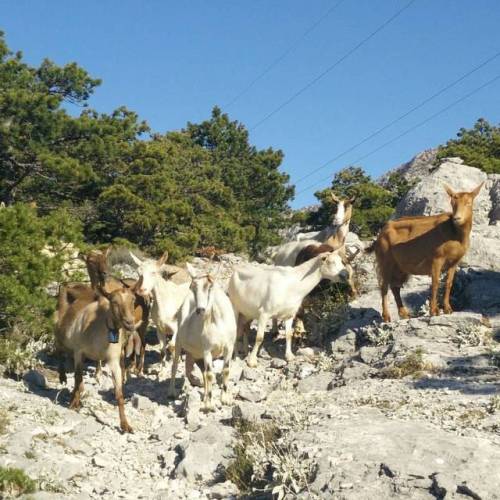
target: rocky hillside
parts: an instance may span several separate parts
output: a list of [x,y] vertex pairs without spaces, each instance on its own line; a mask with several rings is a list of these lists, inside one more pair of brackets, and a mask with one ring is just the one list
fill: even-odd
[[[86,395],[80,413],[68,410],[69,390],[58,383],[52,358],[43,359],[39,369],[29,372],[21,382],[0,378],[0,467],[18,467],[37,482],[39,491],[31,496],[40,499],[135,498],[154,499],[239,498],[252,491],[255,498],[284,497],[354,499],[374,498],[451,499],[500,499],[500,285],[500,180],[451,158],[436,168],[428,158],[407,167],[403,174],[421,179],[398,206],[398,214],[429,214],[449,209],[441,183],[446,182],[457,189],[469,189],[487,180],[475,208],[471,249],[456,278],[453,299],[457,313],[429,318],[427,306],[429,278],[414,276],[403,290],[403,297],[412,311],[412,319],[380,324],[380,301],[372,257],[364,254],[355,263],[361,296],[318,327],[331,331],[329,346],[301,346],[293,363],[284,362],[284,338],[267,335],[257,369],[250,369],[238,358],[232,366],[233,405],[205,415],[200,409],[200,388],[190,386],[179,369],[177,382],[185,387],[178,401],[166,401],[170,364],[161,370],[154,334],[149,339],[146,376],[130,378],[126,386],[126,411],[135,434],[123,435],[119,432],[111,379],[107,374],[97,383],[92,365],[85,375]],[[223,256],[220,278],[227,279],[236,256]],[[196,259],[197,267],[219,267],[217,263]]]

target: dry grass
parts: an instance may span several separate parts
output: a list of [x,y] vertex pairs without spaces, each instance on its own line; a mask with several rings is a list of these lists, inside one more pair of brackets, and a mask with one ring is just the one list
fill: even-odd
[[414,378],[420,378],[427,372],[431,372],[435,371],[435,367],[423,359],[424,352],[420,347],[413,352],[408,354],[401,360],[396,361],[393,365],[382,369],[379,375],[382,378],[391,378],[398,379],[410,376]]
[[308,485],[314,474],[314,467],[311,461],[297,449],[296,445],[285,438],[275,423],[268,423],[264,424],[245,421],[238,423],[237,432],[238,436],[234,448],[235,457],[226,470],[226,479],[236,484],[242,494],[250,496],[255,495],[259,496],[264,495],[282,498],[288,494],[293,496],[302,491],[307,491]]

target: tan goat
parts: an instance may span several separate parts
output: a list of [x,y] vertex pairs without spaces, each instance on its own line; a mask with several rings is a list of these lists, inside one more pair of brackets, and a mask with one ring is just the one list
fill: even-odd
[[[107,259],[112,248],[110,245],[104,252],[94,250],[85,255],[80,256],[85,261],[93,290],[97,290],[99,286],[105,287],[108,292],[122,287],[124,282],[129,288],[134,288],[137,280],[129,279],[120,280],[110,275]],[[134,315],[135,324],[138,324],[137,332],[140,338],[140,344],[139,362],[137,363],[136,356],[134,347],[132,363],[129,367],[130,370],[135,371],[139,374],[143,374],[145,353],[145,339],[147,331],[150,311],[149,300],[135,292]],[[100,366],[98,363],[98,370],[100,373]]]
[[449,300],[454,276],[458,264],[468,250],[472,225],[473,203],[483,184],[482,183],[470,192],[455,192],[452,188],[445,186],[446,191],[450,197],[453,212],[430,216],[405,217],[388,222],[381,231],[376,241],[367,249],[368,253],[375,251],[382,297],[382,315],[384,321],[391,321],[388,306],[388,288],[390,287],[396,301],[400,318],[408,318],[409,314],[401,299],[400,289],[410,275],[432,275],[432,289],[430,305],[430,315],[439,315],[437,296],[440,276],[443,271],[448,271],[443,303],[444,312],[448,314],[452,312]]
[[[62,356],[65,352],[73,355],[75,374],[75,385],[71,399],[70,408],[76,409],[80,407],[81,394],[83,390],[83,363],[85,358],[97,361],[106,361],[112,373],[116,398],[118,403],[120,419],[120,428],[127,433],[132,430],[125,417],[122,387],[123,381],[123,347],[131,334],[135,332],[134,312],[135,290],[123,285],[111,292],[106,291],[104,287],[100,287],[97,300],[89,302],[85,297],[68,302],[68,295],[66,287],[61,287],[58,306],[58,318],[55,330],[56,346],[58,351],[61,356],[59,372],[61,382],[65,382],[66,378]],[[136,286],[141,286],[139,281]]]

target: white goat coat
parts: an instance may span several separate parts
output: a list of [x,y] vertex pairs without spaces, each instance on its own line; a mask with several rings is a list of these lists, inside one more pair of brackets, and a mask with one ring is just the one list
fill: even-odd
[[[323,278],[336,279],[332,276],[321,276],[321,255],[296,267],[274,266],[247,264],[240,265],[235,270],[230,280],[228,293],[235,310],[249,320],[258,318],[263,316],[286,320],[294,317],[304,298]],[[336,272],[340,273],[344,268],[341,258],[337,255],[331,255],[327,259],[336,259]]]
[[176,339],[176,349],[179,347],[190,353],[195,360],[204,358],[205,353],[210,352],[214,358],[223,356],[228,350],[232,353],[236,339],[237,329],[236,317],[231,302],[226,294],[218,285],[214,284],[211,293],[213,294],[211,307],[204,316],[196,313],[196,303],[193,291],[189,290],[179,312],[179,326]]
[[301,250],[310,245],[317,245],[326,241],[331,236],[340,231],[345,233],[344,238],[348,231],[349,224],[344,224],[345,207],[343,203],[339,203],[334,220],[331,225],[316,233],[305,233],[308,234],[312,234],[313,236],[309,238],[296,241],[292,241],[284,244],[277,247],[271,255],[271,259],[276,266],[295,266],[296,259]]

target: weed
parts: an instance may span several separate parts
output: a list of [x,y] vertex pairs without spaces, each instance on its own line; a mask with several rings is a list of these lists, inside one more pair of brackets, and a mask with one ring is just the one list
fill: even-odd
[[434,371],[433,365],[427,362],[425,362],[423,358],[424,352],[421,348],[417,348],[413,353],[409,353],[401,360],[395,362],[392,366],[382,369],[380,373],[380,378],[397,378],[395,379],[403,378],[410,375],[414,378],[418,378],[422,377],[424,372]]
[[254,491],[275,495],[280,498],[289,493],[293,495],[305,490],[314,474],[314,467],[312,462],[305,454],[300,452],[295,444],[287,440],[275,423],[260,424],[255,422],[241,421],[237,428],[238,437],[234,447],[235,458],[226,469],[226,478],[236,484],[242,493],[248,494]]
[[497,412],[500,412],[500,395],[494,395],[489,401],[486,406],[486,410],[489,414],[493,414]]
[[27,450],[26,452],[25,450],[24,456],[28,459],[34,459],[36,458],[36,454],[31,450]]
[[5,498],[14,497],[35,492],[36,488],[36,482],[30,478],[21,469],[0,467],[0,497]]
[[0,409],[0,435],[6,434],[7,432],[8,425],[10,421],[9,415],[7,411],[3,409]]

